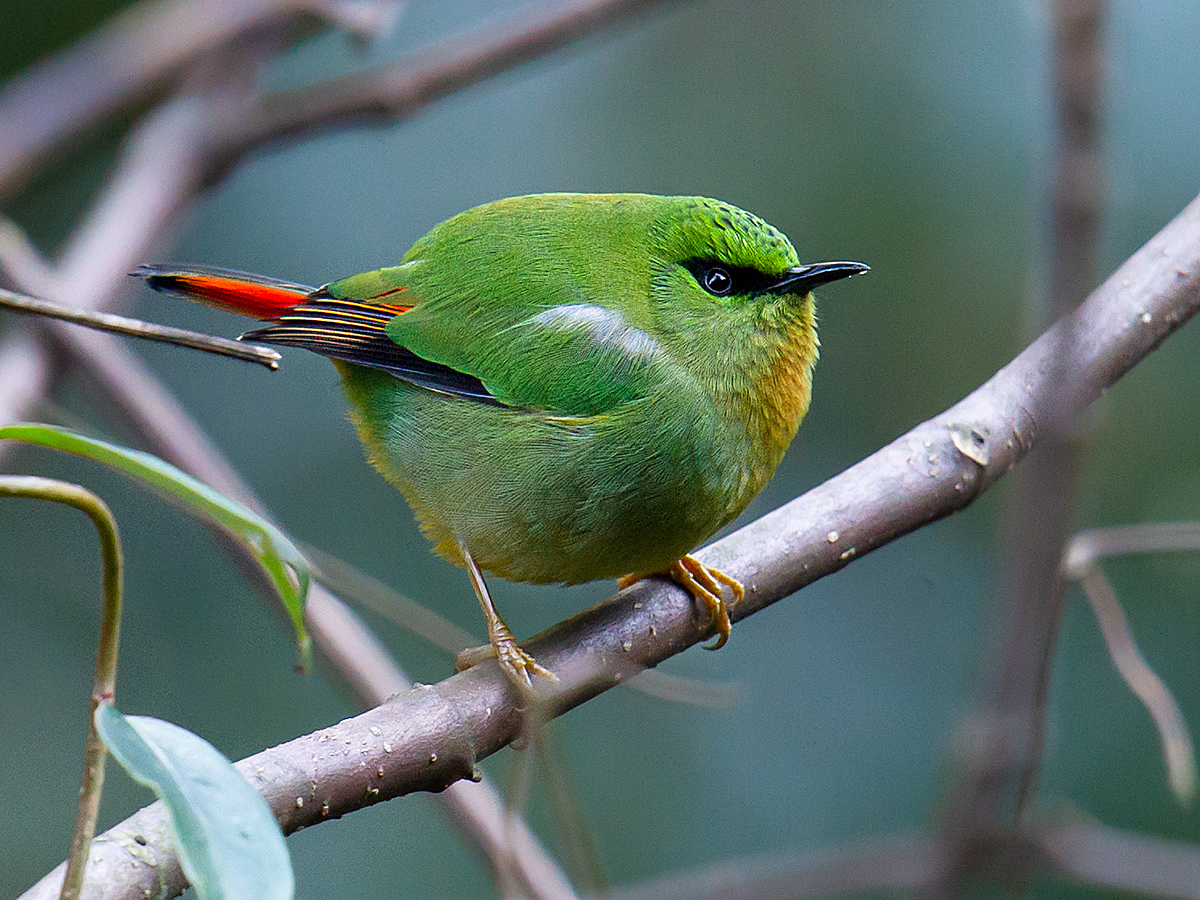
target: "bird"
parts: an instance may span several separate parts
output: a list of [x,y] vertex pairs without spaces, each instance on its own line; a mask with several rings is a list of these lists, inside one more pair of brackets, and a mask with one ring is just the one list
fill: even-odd
[[721,200],[688,196],[555,193],[513,197],[476,206],[435,226],[394,265],[345,277],[317,287],[215,267],[144,265],[133,271],[153,288],[261,320],[242,340],[309,350],[331,359],[340,373],[352,420],[371,464],[404,495],[436,553],[465,570],[487,621],[489,645],[460,655],[459,669],[493,655],[512,684],[529,689],[532,676],[557,677],[521,648],[491,599],[484,573],[515,582],[568,585],[615,577],[621,587],[653,575],[672,579],[691,594],[711,623],[713,650],[727,642],[731,629],[725,587],[736,603],[745,596],[740,582],[690,554],[736,517],[770,480],[809,407],[818,346],[813,288],[869,270],[857,261],[802,263],[788,238],[757,216]]

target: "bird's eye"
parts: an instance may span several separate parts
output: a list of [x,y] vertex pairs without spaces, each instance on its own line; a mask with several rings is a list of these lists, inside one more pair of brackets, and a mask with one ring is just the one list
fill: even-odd
[[733,280],[729,270],[719,266],[713,266],[703,272],[700,280],[703,287],[711,294],[719,296],[724,296],[730,293],[733,287]]

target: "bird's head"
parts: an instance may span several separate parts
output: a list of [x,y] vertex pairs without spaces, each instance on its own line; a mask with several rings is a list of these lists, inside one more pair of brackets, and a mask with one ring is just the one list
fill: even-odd
[[653,228],[651,269],[654,293],[699,320],[718,320],[728,312],[743,321],[750,318],[765,326],[775,320],[812,319],[810,292],[818,286],[867,271],[869,267],[861,263],[840,261],[802,264],[788,238],[759,217],[722,201],[693,197],[658,197],[659,214]]

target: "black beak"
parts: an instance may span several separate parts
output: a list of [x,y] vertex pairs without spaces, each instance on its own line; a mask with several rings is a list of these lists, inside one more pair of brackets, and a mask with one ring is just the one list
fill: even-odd
[[838,280],[867,272],[871,267],[858,262],[837,261],[815,263],[797,266],[790,269],[774,284],[767,289],[773,293],[807,294],[816,287]]

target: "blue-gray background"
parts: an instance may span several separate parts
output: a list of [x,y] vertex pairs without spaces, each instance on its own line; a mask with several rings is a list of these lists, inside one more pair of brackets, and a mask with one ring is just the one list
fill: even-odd
[[[157,250],[162,259],[220,264],[313,283],[393,262],[430,226],[464,208],[503,196],[546,190],[697,193],[750,208],[788,233],[804,259],[857,258],[874,266],[871,276],[825,288],[820,299],[822,351],[812,412],[775,480],[747,514],[759,515],[841,470],[977,386],[1024,344],[1044,276],[1050,121],[1047,9],[1036,3],[707,1],[676,5],[447,99],[404,125],[319,138],[250,160],[178,222]],[[1010,489],[1003,485],[966,513],[897,542],[739,625],[721,653],[692,650],[663,669],[738,686],[734,708],[712,712],[615,690],[555,723],[608,877],[618,885],[743,855],[781,852],[937,825],[956,765],[956,725],[974,706],[994,638],[990,613],[1000,564],[995,526]],[[202,528],[115,475],[43,453],[22,452],[13,466],[82,481],[111,502],[126,538],[128,599],[118,699],[123,710],[168,718],[202,734],[235,759],[336,720],[355,710],[347,693],[319,677],[295,676],[291,640]],[[226,361],[138,346],[294,534],[358,565],[478,633],[478,610],[463,575],[429,554],[402,500],[364,463],[328,362],[292,351],[276,375]],[[69,840],[98,617],[98,563],[94,537],[79,514],[23,500],[0,504],[0,792],[8,812],[0,829],[0,896],[16,895],[63,857]],[[1104,133],[1109,188],[1100,269],[1107,274],[1200,190],[1199,57],[1200,7],[1187,0],[1112,3]],[[1115,675],[1080,596],[1072,594],[1056,662],[1040,811],[1198,840],[1200,815],[1173,804],[1150,721]],[[1187,328],[1107,395],[1087,422],[1080,525],[1200,518],[1200,330]],[[291,837],[300,897],[486,897],[493,893],[485,873],[429,803],[414,796]],[[1174,555],[1107,565],[1149,659],[1176,692],[1190,722],[1200,725],[1200,556]],[[304,42],[268,71],[267,84],[280,88],[370,66],[502,15],[512,4],[416,2],[391,38],[363,54],[334,34]],[[6,2],[2,69],[10,74],[104,18],[113,4]],[[108,164],[103,149],[71,160],[7,210],[52,250]],[[543,589],[495,583],[497,599],[518,635],[528,635],[606,595],[612,585]],[[137,315],[233,336],[243,322],[138,290]],[[92,388],[77,378],[55,396],[56,410],[127,439]],[[450,659],[372,618],[415,677],[430,682],[450,673]],[[101,826],[110,825],[148,799],[113,768]],[[531,817],[554,846],[544,797],[536,790]],[[484,765],[503,785],[511,757],[507,751]]]

